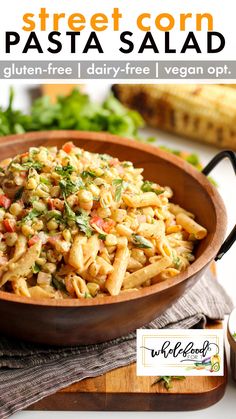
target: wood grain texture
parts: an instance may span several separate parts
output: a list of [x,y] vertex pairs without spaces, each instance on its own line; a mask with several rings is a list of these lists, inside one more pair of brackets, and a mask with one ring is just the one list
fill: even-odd
[[[62,410],[75,411],[90,410],[143,411],[164,411],[192,410],[201,409],[210,406],[220,400],[224,394],[227,381],[227,367],[225,358],[225,375],[222,377],[187,377],[182,381],[174,381],[172,389],[168,390],[161,384],[152,385],[156,377],[136,377],[136,364],[132,364],[128,366],[111,371],[100,377],[90,378],[74,384],[62,390],[55,394],[44,399],[29,407],[29,410]],[[212,328],[222,328],[222,322],[217,322],[208,327]]]
[[[59,345],[65,345],[97,343],[127,334],[131,331],[148,323],[160,314],[200,278],[218,251],[224,239],[226,228],[226,214],[223,202],[219,194],[205,176],[186,162],[177,157],[149,145],[122,138],[105,133],[101,133],[66,131],[52,131],[48,132],[39,132],[0,138],[0,154],[2,159],[24,152],[31,146],[50,145],[56,145],[60,147],[66,141],[73,140],[75,144],[92,152],[107,153],[117,157],[121,160],[131,160],[135,166],[144,168],[144,178],[169,186],[174,190],[174,201],[193,213],[197,215],[197,221],[208,229],[208,236],[201,242],[196,250],[196,260],[187,270],[176,277],[137,291],[123,293],[117,296],[109,296],[95,299],[35,300],[0,291],[0,332],[17,338],[34,342]],[[16,321],[20,316],[21,322]]]

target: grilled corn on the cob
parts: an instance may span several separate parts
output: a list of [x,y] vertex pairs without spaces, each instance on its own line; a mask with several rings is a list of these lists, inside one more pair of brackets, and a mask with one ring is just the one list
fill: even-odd
[[127,85],[113,85],[113,91],[118,99],[124,104],[129,107],[139,111],[148,125],[168,131],[179,135],[184,136],[224,148],[226,147],[236,149],[236,89],[218,85],[179,84],[137,85],[133,84]]

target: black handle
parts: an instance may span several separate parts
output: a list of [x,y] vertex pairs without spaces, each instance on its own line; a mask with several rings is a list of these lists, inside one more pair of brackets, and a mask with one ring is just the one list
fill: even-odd
[[[202,171],[203,174],[207,175],[214,169],[216,165],[222,161],[223,159],[228,158],[230,161],[234,170],[236,176],[236,154],[232,151],[228,150],[224,150],[224,151],[219,152],[207,165]],[[236,224],[222,245],[220,249],[215,258],[215,261],[221,259],[224,255],[230,248],[236,240]]]

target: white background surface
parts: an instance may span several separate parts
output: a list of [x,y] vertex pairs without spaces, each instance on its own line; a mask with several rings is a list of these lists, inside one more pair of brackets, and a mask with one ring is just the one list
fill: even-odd
[[[235,60],[236,35],[235,15],[232,11],[235,6],[235,0],[226,0],[222,1],[212,0],[147,0],[143,1],[131,0],[91,0],[87,1],[81,0],[74,1],[56,0],[36,0],[32,1],[26,0],[8,0],[0,12],[0,44],[1,60],[30,60],[34,59],[45,60],[87,60],[111,60],[115,59],[140,60],[173,60],[201,59],[224,60]],[[207,26],[204,21],[202,32],[198,30],[196,34],[202,53],[198,54],[195,50],[190,49],[184,54],[179,54],[189,31],[196,31],[196,13],[211,13],[213,17],[213,29],[223,34],[226,40],[226,44],[224,50],[216,54],[206,54],[206,32]],[[102,12],[106,14],[109,20],[108,29],[97,34],[103,48],[104,53],[100,54],[95,50],[91,50],[86,54],[82,53],[89,35],[92,30],[90,26],[90,19],[93,14]],[[69,39],[64,35],[68,27],[67,18],[73,13],[82,13],[86,20],[86,28],[82,30],[77,43],[77,50],[75,54],[70,53]],[[152,49],[147,49],[141,54],[137,53],[146,32],[137,29],[137,17],[143,13],[151,13],[151,30],[160,53],[154,53]],[[33,13],[36,24],[35,30],[43,49],[43,54],[39,54],[36,50],[32,49],[25,55],[22,51],[30,33],[22,30],[24,23],[22,17],[25,13]],[[170,47],[176,49],[178,53],[164,54],[164,32],[156,29],[154,24],[156,16],[162,13],[168,13],[174,16],[175,22],[174,28],[170,31],[171,37]],[[53,13],[66,13],[66,18],[59,21],[59,31],[63,33],[60,38],[64,44],[60,54],[50,54],[47,49],[50,45],[48,41],[48,33],[53,30]],[[120,46],[126,47],[120,40],[120,33],[124,31],[130,31],[135,34],[131,39],[134,43],[135,47],[133,52],[129,54],[124,54],[119,51]],[[20,43],[12,47],[11,54],[5,54],[5,31],[17,31],[21,36]],[[45,7],[50,15],[47,21],[46,32],[40,32],[39,20],[38,16],[41,7]],[[111,16],[114,8],[118,8],[122,16],[118,33],[114,31]],[[180,31],[180,14],[192,12],[192,18],[186,22],[186,31]],[[150,23],[145,19],[144,24]]]
[[[162,419],[188,419],[190,414],[192,419],[198,418],[201,419],[211,416],[217,419],[223,416],[228,419],[235,418],[236,400],[236,386],[230,378],[224,398],[217,404],[207,409],[190,413],[186,412],[145,412],[125,413],[126,417],[133,418],[142,419],[147,416],[151,418],[161,415]],[[216,168],[213,175],[219,186],[219,190],[225,202],[228,213],[228,231],[230,231],[236,222],[236,180],[232,169],[229,163],[226,161]],[[219,151],[215,148],[196,143],[189,140],[181,139],[166,133],[145,129],[144,135],[155,135],[157,139],[157,144],[161,145],[163,144],[175,148],[187,150],[198,153],[204,165]],[[83,416],[83,419],[89,419],[95,417],[99,419],[104,419],[109,417],[116,418],[124,413],[112,412],[21,412],[11,416],[15,419],[45,419],[49,417],[52,419],[74,419]],[[236,244],[224,257],[222,260],[217,263],[218,279],[232,298],[236,307],[236,265],[235,261],[236,251]],[[29,98],[27,92],[28,87],[19,84],[15,86],[16,94],[15,106],[26,110],[29,104]],[[90,83],[87,90],[95,100],[102,100],[108,89],[108,85],[99,86],[97,83]],[[0,84],[1,92],[1,105],[6,105],[8,96],[8,83],[5,82]]]

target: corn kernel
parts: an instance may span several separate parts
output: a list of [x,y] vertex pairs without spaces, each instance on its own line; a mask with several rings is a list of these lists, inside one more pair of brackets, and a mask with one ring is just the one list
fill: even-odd
[[50,191],[51,196],[57,198],[59,197],[60,193],[60,187],[58,186],[53,186]]
[[37,185],[37,183],[35,179],[34,178],[30,178],[27,183],[26,187],[27,189],[32,190],[36,189]]
[[71,244],[63,240],[58,240],[57,242],[56,240],[55,247],[58,253],[67,253],[69,251]]
[[7,245],[7,246],[11,247],[14,246],[18,238],[17,233],[13,232],[11,233],[6,233],[5,236],[5,241]]
[[88,202],[92,200],[93,200],[93,196],[91,192],[87,190],[80,190],[77,194],[79,201],[84,202]]
[[122,209],[117,209],[112,212],[112,217],[116,222],[120,223],[125,219],[126,215],[127,215],[126,210]]
[[12,215],[17,216],[22,212],[22,206],[18,203],[15,203],[11,204],[11,205],[9,209],[9,211]]
[[98,208],[97,211],[98,216],[102,218],[106,218],[110,216],[111,214],[111,210],[108,208]]
[[42,198],[47,198],[49,195],[49,187],[48,189],[47,185],[39,185],[36,190],[35,192],[37,196],[41,197]]
[[95,198],[99,197],[100,193],[100,189],[94,184],[90,184],[88,187],[88,190],[92,193]]
[[39,231],[43,229],[44,225],[42,220],[38,220],[32,224],[32,228],[36,231]]
[[66,229],[64,229],[62,233],[64,239],[68,242],[72,241],[71,240],[71,235],[70,230]]
[[33,235],[34,233],[34,231],[32,227],[25,224],[21,227],[21,230],[24,236],[28,237],[29,235]]
[[23,178],[19,176],[15,176],[14,179],[15,184],[18,186],[22,186],[24,182],[24,178]]
[[58,227],[58,225],[56,221],[52,219],[47,223],[47,226],[48,230],[56,230]]
[[33,204],[33,208],[38,211],[40,212],[44,212],[46,210],[46,206],[43,202],[39,201],[34,201]]
[[46,162],[48,157],[48,153],[46,149],[41,149],[39,153],[36,156],[37,160],[42,163],[45,163]]
[[46,259],[42,257],[38,258],[36,261],[37,265],[42,266],[44,266],[46,262]]
[[46,262],[42,269],[43,271],[44,272],[52,274],[52,273],[56,272],[57,267],[56,264],[51,262],[47,262],[47,264]]

